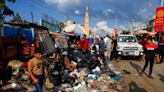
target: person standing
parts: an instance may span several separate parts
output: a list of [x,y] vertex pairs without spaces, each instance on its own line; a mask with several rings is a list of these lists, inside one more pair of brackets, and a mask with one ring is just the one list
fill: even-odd
[[[144,50],[145,48],[146,42],[148,37],[145,36],[147,35],[143,35],[142,39],[141,39],[140,43],[143,47]],[[145,53],[144,53],[141,58],[142,61],[145,61]]]
[[114,59],[118,59],[118,54],[116,49],[117,45],[117,36],[113,38],[112,41],[112,50],[111,54],[112,52],[111,56],[111,60]]
[[159,49],[160,59],[160,63],[164,62],[164,36],[162,37],[161,38],[159,42]]
[[29,75],[33,82],[34,82],[35,86],[37,92],[43,92],[43,87],[45,79],[46,78],[48,74],[46,69],[43,63],[42,54],[41,56],[41,51],[37,49],[36,51],[35,49],[35,52],[34,56],[30,61],[29,59],[28,66],[28,71]]
[[153,78],[151,74],[152,74],[153,67],[155,54],[157,53],[158,46],[154,43],[153,44],[152,39],[149,38],[147,41],[147,44],[146,42],[144,53],[145,51],[145,59],[146,61],[144,67],[141,72],[141,74],[140,72],[141,77],[147,67],[148,65],[149,62],[150,64],[150,68],[148,77],[151,78]]
[[112,47],[112,42],[111,38],[107,35],[104,39],[105,43],[105,55],[106,59],[110,60],[111,53]]
[[87,53],[89,50],[89,42],[87,38],[86,39],[86,35],[84,35],[84,37],[82,39],[81,43],[81,47],[84,53]]
[[104,58],[105,43],[104,40],[101,36],[99,43],[99,54]]
[[93,39],[91,35],[88,39],[89,41],[90,46],[93,42]]
[[106,45],[108,38],[109,40],[109,35],[108,35],[105,37],[104,38],[105,45]]
[[93,42],[90,46],[90,50],[91,54],[92,55],[97,53],[96,46]]

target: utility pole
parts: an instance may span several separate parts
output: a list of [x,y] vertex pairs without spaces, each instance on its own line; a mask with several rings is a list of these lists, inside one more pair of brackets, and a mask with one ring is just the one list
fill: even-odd
[[32,23],[34,23],[33,12],[31,12]]
[[117,29],[117,24],[118,26],[117,21],[117,15],[115,15],[115,29]]

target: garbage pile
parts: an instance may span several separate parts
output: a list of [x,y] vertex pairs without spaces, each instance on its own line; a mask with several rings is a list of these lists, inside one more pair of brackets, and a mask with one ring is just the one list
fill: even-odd
[[[52,81],[54,86],[52,88],[48,87],[50,92],[120,92],[121,90],[121,86],[120,82],[121,78],[121,73],[117,71],[109,60],[103,60],[100,55],[94,54],[93,55],[86,53],[85,54],[81,51],[78,49],[74,49],[70,52],[68,52],[63,55],[63,59],[64,61],[63,63],[65,67],[64,66],[63,70],[58,68],[56,69],[52,69],[53,71],[52,73],[53,77],[51,81],[51,83]],[[62,62],[58,62],[59,63],[61,63]],[[58,64],[59,65],[61,66],[62,65]],[[56,61],[56,65],[57,63]]]
[[[83,53],[79,48],[75,48],[73,49],[69,49],[69,51],[65,50],[61,50],[54,54],[55,56],[45,63],[49,74],[49,78],[47,80],[46,78],[45,86],[47,91],[50,92],[120,92],[121,90],[121,86],[120,82],[121,78],[121,73],[117,71],[109,60],[103,60],[101,56],[102,55],[97,54]],[[23,91],[21,90],[27,90],[24,92],[31,92],[35,91],[35,88],[29,80],[20,81],[16,80],[13,83],[13,81],[9,84],[5,86],[2,88],[3,90],[8,89],[16,89],[16,92],[19,92],[19,90]]]

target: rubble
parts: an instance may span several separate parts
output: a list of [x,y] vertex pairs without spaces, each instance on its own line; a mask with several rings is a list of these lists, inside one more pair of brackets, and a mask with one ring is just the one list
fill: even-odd
[[[100,58],[94,55],[92,55],[90,59],[90,57],[85,57],[85,55],[80,56],[79,54],[78,57],[72,57],[76,59],[71,59],[68,57],[64,55],[64,56],[63,66],[61,62],[54,62],[50,63],[48,70],[50,75],[50,78],[45,80],[45,90],[47,90],[47,92],[120,92],[122,88],[119,82],[121,80],[122,72],[127,74],[130,74],[126,71],[123,71],[121,72],[116,70],[112,63],[108,60],[103,60]],[[23,75],[22,78],[25,81],[23,82],[18,82],[21,80],[15,80],[15,82],[11,82],[10,85],[6,85],[3,89],[10,89],[8,88],[17,89],[23,89],[27,91],[27,92],[31,92],[35,91],[35,87],[28,81],[29,77],[28,79],[27,75]],[[76,53],[81,53],[75,50],[74,55],[76,51]]]

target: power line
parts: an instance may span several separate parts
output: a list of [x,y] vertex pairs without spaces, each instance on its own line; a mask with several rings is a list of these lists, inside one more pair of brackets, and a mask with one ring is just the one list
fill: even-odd
[[[60,11],[49,5],[41,0],[37,0],[44,5],[45,5],[50,8],[53,9],[58,12],[61,13],[68,18],[71,19],[68,14]],[[34,0],[34,1],[35,1],[36,0]]]
[[[33,3],[35,3],[33,2],[37,3],[37,5],[39,5],[51,10],[52,11],[55,13],[57,12],[62,13],[58,11],[54,12],[56,11],[52,10],[52,7],[46,6],[46,5],[42,3],[38,3],[37,1],[33,0],[35,2],[30,1]],[[47,18],[47,14],[46,13],[42,13],[45,14],[46,18]],[[50,18],[54,18],[52,17],[48,15]],[[45,15],[42,16],[43,18],[44,16]],[[58,21],[56,20],[55,20],[56,22]],[[38,0],[38,1],[39,1],[40,0]]]
[[[41,7],[37,6],[38,5],[39,5],[37,1],[37,4],[33,3],[25,2],[25,0],[19,0],[22,1],[23,4],[25,4],[25,3],[32,7],[36,9],[41,10]],[[55,13],[57,13],[51,10],[46,7],[45,8],[49,9],[47,10]],[[42,6],[41,4],[40,6]],[[43,7],[42,9],[44,9]],[[34,1],[35,0],[33,0],[33,1]],[[23,5],[22,4],[22,6],[23,6]]]
[[[23,3],[25,3],[35,8],[36,9],[40,10],[40,7],[37,7],[37,5],[41,6],[49,10],[50,11],[54,12],[55,14],[57,12],[65,16],[67,16],[67,18],[71,19],[67,14],[60,11],[51,6],[46,3],[42,1],[38,0],[39,2],[39,3],[34,0],[28,0],[32,2],[32,4],[28,2],[26,2],[22,0]],[[34,6],[34,2],[38,4],[36,4]],[[20,0],[20,1],[21,1],[21,0]]]
[[[22,0],[22,2],[23,4],[22,4],[20,5],[25,6],[23,5],[25,3],[27,3],[25,5],[29,6],[34,8],[38,10],[41,10],[41,8],[28,2],[26,2]],[[57,12],[47,9],[50,11],[55,13]]]
[[[25,8],[31,8],[31,7],[37,9],[37,10],[42,10],[41,6],[45,7],[45,8],[43,8],[45,10],[51,12],[57,13],[55,11],[52,11],[52,9],[48,9],[47,7],[44,6],[39,4],[36,5],[34,2],[33,3],[30,3],[30,2],[25,2],[26,1],[20,0],[21,2],[17,2],[20,3],[20,4],[22,7],[25,7],[25,4],[26,6],[29,6]],[[31,16],[31,13],[32,11],[30,11],[30,16]],[[55,18],[55,21],[58,22]],[[38,5],[40,5],[39,7]],[[24,3],[22,4],[22,3]],[[35,4],[35,5],[34,4]],[[30,6],[30,7],[29,7]],[[35,13],[35,12],[34,12]]]

